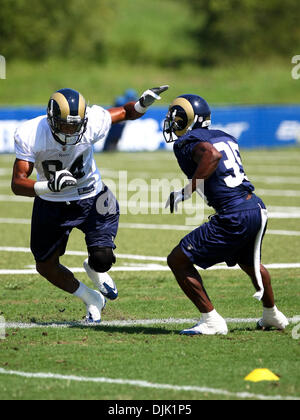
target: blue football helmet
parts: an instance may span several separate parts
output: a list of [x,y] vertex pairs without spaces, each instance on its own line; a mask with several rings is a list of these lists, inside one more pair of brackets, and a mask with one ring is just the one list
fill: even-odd
[[[163,133],[166,142],[169,143],[175,141],[179,137],[185,134],[189,131],[198,128],[208,128],[211,123],[211,111],[206,101],[201,96],[190,94],[186,94],[178,97],[171,103],[168,113],[164,121]],[[173,138],[175,134],[176,138]]]
[[49,101],[47,111],[47,118],[52,133],[55,140],[64,146],[77,144],[81,139],[87,127],[86,102],[82,95],[78,92],[72,89],[61,89],[52,95]]

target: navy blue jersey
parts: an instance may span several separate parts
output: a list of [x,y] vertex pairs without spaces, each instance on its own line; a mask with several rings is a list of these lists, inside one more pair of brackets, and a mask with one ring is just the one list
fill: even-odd
[[243,203],[248,194],[254,191],[254,187],[249,181],[244,172],[238,146],[237,140],[225,132],[218,130],[210,130],[201,128],[193,130],[178,138],[174,144],[174,152],[178,161],[179,165],[188,178],[192,179],[198,166],[194,161],[192,155],[194,147],[201,142],[209,142],[223,155],[216,170],[208,179],[204,181],[204,192],[208,205],[212,207],[217,211],[227,211]]

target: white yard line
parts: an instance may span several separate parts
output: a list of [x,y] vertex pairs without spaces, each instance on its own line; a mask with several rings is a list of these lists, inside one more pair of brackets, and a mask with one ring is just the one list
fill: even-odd
[[267,234],[271,235],[288,236],[300,236],[300,231],[296,231],[280,230],[276,230],[268,229],[267,232]]
[[[110,271],[119,272],[142,272],[147,271],[145,272],[158,271],[169,271],[169,267],[153,264],[137,266],[124,266],[112,267]],[[23,275],[38,274],[34,267],[29,269],[0,269],[0,275]],[[78,267],[67,267],[73,273],[85,273],[84,268]]]
[[[159,264],[136,264],[134,265],[119,266],[112,267],[111,271],[170,271],[167,266]],[[156,256],[149,256],[130,254],[116,254],[117,257],[121,259],[125,259],[143,261],[147,261],[166,262],[166,257]],[[27,269],[0,269],[0,275],[15,274],[38,274],[33,266]],[[265,264],[265,267],[271,269],[281,269],[300,268],[300,263],[272,263],[270,264]],[[0,252],[25,253],[31,253],[30,248],[20,247],[0,246]],[[229,267],[224,263],[209,268],[208,270],[238,270],[239,266]],[[83,251],[66,251],[66,255],[87,257],[87,253]],[[81,267],[74,267],[69,269],[74,273],[83,273],[86,271]]]
[[[300,190],[288,190],[266,189],[262,189],[260,188],[255,190],[255,193],[259,196],[280,197],[300,197]],[[0,181],[0,188],[10,188],[11,182],[9,181]],[[159,192],[158,188],[152,186],[146,189],[145,189],[141,187],[139,191],[144,191]],[[5,199],[4,201],[9,201]],[[30,200],[25,200],[28,201],[32,201]],[[2,197],[4,197],[3,194]],[[7,196],[10,197],[12,196]]]
[[[166,258],[165,257],[153,256],[148,256],[129,254],[116,254],[117,257],[122,259],[139,260],[144,260],[155,261],[166,262]],[[22,247],[18,247],[0,246],[0,252],[8,252],[27,253],[31,253],[31,252],[30,248]],[[83,256],[87,257],[87,252],[83,251],[66,251],[66,255],[75,256]]]
[[255,182],[259,182],[267,184],[294,184],[299,185],[300,183],[300,177],[299,175],[291,176],[276,176],[252,175],[249,180]]
[[21,224],[30,225],[31,223],[31,219],[13,218],[0,218],[0,224]]
[[284,190],[266,189],[256,189],[255,192],[258,196],[263,196],[290,197],[300,197],[300,190]]
[[115,379],[104,377],[88,377],[69,375],[63,375],[59,374],[38,372],[39,373],[21,372],[23,371],[6,370],[0,367],[0,374],[17,376],[30,379],[43,379],[58,380],[78,382],[91,383],[111,384],[131,386],[141,388],[168,390],[183,392],[192,392],[207,393],[215,395],[222,395],[228,397],[232,397],[244,399],[273,400],[299,400],[300,397],[275,395],[271,396],[244,392],[232,392],[227,390],[204,387],[197,386],[164,384],[154,383],[142,380],[119,379]]
[[5,195],[1,194],[0,197],[0,201],[3,202],[29,202],[33,203],[33,198],[29,197],[22,196],[10,195]]
[[283,212],[292,213],[296,213],[300,212],[300,207],[292,206],[281,206],[269,205],[271,206],[267,206],[268,210],[268,211],[273,212]]
[[[194,227],[196,226],[178,225],[165,224],[135,223],[127,223],[121,222],[119,225],[120,228],[129,229],[135,229],[158,230],[163,230],[186,231],[190,231],[196,228]],[[274,230],[268,229],[266,234],[280,235],[284,235],[285,237],[288,233],[292,236],[296,236],[300,235],[300,231],[277,230]],[[284,218],[292,218],[291,215],[284,214]],[[279,215],[282,213],[278,213]],[[0,222],[1,224],[1,220],[0,218]]]
[[11,175],[12,173],[12,169],[4,168],[0,168],[0,176]]
[[[112,267],[110,271],[113,272],[159,272],[170,271],[169,267],[164,265],[156,264],[141,264],[139,265],[134,265],[120,266]],[[0,275],[25,275],[38,274],[34,268],[27,269],[0,269]],[[265,264],[264,266],[268,269],[296,269],[300,268],[300,263],[275,263],[273,264]],[[210,271],[221,270],[240,270],[239,266],[228,267],[224,264],[220,264],[207,269]],[[71,272],[76,273],[85,273],[84,268],[80,267],[68,267]]]
[[[270,205],[272,206],[268,206],[269,216],[270,219],[300,219],[300,207],[292,206],[274,206]],[[138,208],[141,214],[151,214],[155,210],[156,212],[160,210],[162,211],[162,214],[168,214],[165,208],[165,203],[159,202],[147,202],[140,201],[138,204]],[[186,202],[181,209],[181,213],[185,211],[192,211],[196,212],[196,208],[198,212],[212,212],[214,211],[203,203],[203,207],[199,207],[199,205],[194,202]],[[0,201],[8,203],[22,202],[27,203],[32,203],[33,199],[29,197],[16,196],[12,195],[0,195]],[[129,199],[128,201],[119,201],[120,207],[125,211],[130,213],[130,209],[134,209],[136,214],[136,203],[132,203]],[[25,222],[26,219],[19,219],[1,218],[0,223],[14,223],[14,221],[23,220],[19,223],[27,224],[30,222]]]
[[271,219],[299,219],[300,217],[300,212],[293,213],[289,213],[284,211],[285,212],[268,212],[268,218]]
[[245,171],[249,177],[250,178],[252,178],[252,173],[254,177],[259,171],[260,173],[265,174],[277,176],[278,173],[287,173],[292,175],[293,174],[300,176],[300,170],[298,165],[274,165],[259,165],[247,164],[247,162],[244,166]]
[[[76,327],[76,326],[89,328],[94,327],[110,327],[117,326],[115,327],[137,326],[160,325],[168,325],[172,324],[179,325],[198,323],[199,319],[193,318],[163,318],[159,319],[140,319],[136,320],[132,319],[124,320],[101,321],[101,324],[96,324],[86,323],[85,321],[71,322],[62,322],[58,323],[52,322],[45,323],[45,322],[36,323],[8,322],[5,323],[5,329],[40,329],[44,328],[48,329],[62,329]],[[225,318],[225,321],[229,324],[243,324],[256,323],[260,318]],[[295,316],[287,320],[292,324],[298,324],[300,320],[300,316]]]
[[1,181],[0,179],[0,187],[3,188],[7,188],[11,186],[11,181]]
[[[135,229],[158,230],[163,230],[186,231],[190,231],[196,228],[193,226],[165,224],[138,223],[129,223],[121,222],[119,225],[120,228],[127,229]],[[18,224],[31,225],[31,219],[13,218],[0,218],[0,224]],[[267,229],[267,234],[289,236],[287,235],[294,236],[300,236],[300,231],[276,230]],[[277,213],[279,219],[280,214],[285,218],[290,219],[288,218],[293,218],[293,214],[289,213],[290,214],[282,213]],[[300,213],[298,218],[300,218]]]
[[164,230],[185,231],[190,231],[196,227],[191,226],[181,225],[158,224],[134,223],[129,223],[121,222],[119,225],[120,228],[129,229],[136,229],[157,230]]

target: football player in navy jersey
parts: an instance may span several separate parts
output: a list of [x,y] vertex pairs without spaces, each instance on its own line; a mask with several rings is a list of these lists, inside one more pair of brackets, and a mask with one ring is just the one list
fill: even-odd
[[[139,119],[155,101],[160,99],[160,94],[168,89],[168,85],[146,90],[137,101],[128,102],[122,106],[105,109],[96,105],[89,107],[81,94],[73,89],[61,89],[52,95],[48,103],[47,114],[25,122],[16,130],[15,137],[16,158],[13,169],[12,190],[16,195],[35,197],[33,209],[31,231],[31,250],[35,258],[37,272],[55,286],[81,299],[86,306],[87,322],[101,322],[101,310],[105,305],[106,298],[116,299],[118,295],[117,287],[108,272],[116,260],[113,252],[116,247],[114,241],[118,230],[119,214],[119,206],[114,196],[102,182],[100,172],[96,165],[93,154],[93,145],[99,141],[104,141],[112,125],[121,121]],[[60,258],[65,252],[69,236],[74,228],[80,229],[85,235],[88,257],[84,262],[84,268],[97,290],[93,290],[75,278],[72,272],[60,264]],[[29,178],[35,168],[37,175],[37,181]]]
[[254,297],[263,302],[263,316],[258,322],[258,328],[274,327],[283,330],[288,324],[288,320],[276,307],[269,273],[261,263],[261,247],[267,224],[267,210],[262,200],[254,194],[254,187],[248,179],[243,168],[237,140],[223,131],[209,129],[211,122],[211,111],[206,101],[198,95],[187,94],[179,96],[172,102],[164,122],[163,132],[167,143],[174,142],[174,152],[180,167],[190,181],[183,190],[172,192],[166,204],[172,213],[176,211],[179,203],[189,198],[198,188],[199,180],[204,180],[204,188],[202,192],[208,205],[214,208],[216,214],[208,221],[184,237],[168,256],[168,264],[181,288],[202,314],[200,322],[191,328],[183,330],[180,334],[191,335],[202,334],[206,335],[227,334],[228,330],[225,320],[215,309],[204,287],[202,279],[195,265],[205,269],[219,263],[226,262],[228,266],[238,265],[251,279],[256,290]]

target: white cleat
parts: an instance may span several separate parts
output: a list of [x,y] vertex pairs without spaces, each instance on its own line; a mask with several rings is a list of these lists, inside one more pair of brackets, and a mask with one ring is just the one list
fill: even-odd
[[95,286],[105,297],[111,300],[115,300],[118,296],[118,292],[117,287],[115,283],[108,273],[98,273],[94,270],[92,269],[88,263],[88,259],[86,259],[83,264],[84,268],[90,279],[91,279]]
[[258,329],[267,329],[272,327],[277,329],[280,330],[284,330],[289,324],[288,320],[283,313],[282,313],[278,310],[276,306],[273,307],[275,308],[264,308],[263,315],[263,317],[258,321],[257,326]]
[[202,314],[202,317],[199,323],[189,329],[182,330],[180,333],[182,335],[227,335],[228,329],[226,322],[216,311],[214,311],[208,314]]
[[101,313],[104,308],[105,308],[106,300],[105,298],[99,291],[93,290],[93,296],[92,296],[90,301],[86,306],[87,311],[86,322],[91,323],[100,323],[101,321]]

